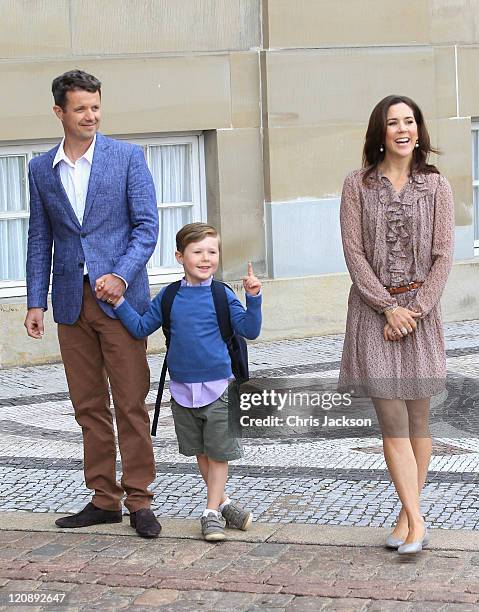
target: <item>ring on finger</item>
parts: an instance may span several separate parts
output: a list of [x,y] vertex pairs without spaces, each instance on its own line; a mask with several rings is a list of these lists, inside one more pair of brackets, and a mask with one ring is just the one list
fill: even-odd
[[408,331],[406,327],[402,327],[400,330],[400,333],[405,336],[406,335],[408,335]]

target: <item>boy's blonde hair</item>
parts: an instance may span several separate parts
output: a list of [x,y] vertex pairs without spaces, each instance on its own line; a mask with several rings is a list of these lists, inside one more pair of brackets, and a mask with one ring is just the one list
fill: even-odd
[[184,226],[176,233],[176,247],[178,252],[183,253],[188,244],[195,242],[199,242],[209,236],[218,238],[218,246],[220,246],[220,236],[215,227],[204,223],[196,222],[195,223],[191,223]]

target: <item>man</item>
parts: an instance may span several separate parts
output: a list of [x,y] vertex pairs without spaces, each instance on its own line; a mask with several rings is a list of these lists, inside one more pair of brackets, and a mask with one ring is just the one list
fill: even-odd
[[[58,519],[55,523],[60,527],[72,528],[96,524],[122,522],[121,499],[126,492],[125,505],[130,513],[130,523],[142,537],[158,537],[161,527],[150,508],[152,495],[148,488],[155,478],[155,465],[145,401],[149,388],[149,373],[145,341],[134,339],[123,327],[110,305],[124,294],[139,312],[145,312],[150,302],[146,265],[155,247],[158,234],[158,217],[154,185],[140,147],[108,138],[97,132],[101,117],[101,84],[94,76],[75,69],[54,79],[52,89],[55,102],[53,109],[63,126],[65,139],[46,154],[31,159],[29,171],[30,207],[27,265],[27,315],[24,323],[29,336],[40,339],[44,333],[43,317],[46,309],[53,248],[52,293],[53,316],[58,325],[58,337],[76,420],[82,427],[84,447],[84,473],[87,487],[95,491],[92,500],[80,513]],[[120,484],[116,480],[116,448],[108,382],[112,391],[123,472]]]

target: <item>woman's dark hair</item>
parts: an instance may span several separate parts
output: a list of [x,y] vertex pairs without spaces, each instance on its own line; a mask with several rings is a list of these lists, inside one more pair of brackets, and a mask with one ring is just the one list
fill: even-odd
[[411,170],[415,172],[426,173],[439,173],[438,169],[433,165],[426,163],[430,152],[438,154],[440,152],[431,146],[430,139],[424,120],[422,112],[417,104],[408,97],[400,95],[390,95],[381,100],[372,111],[367,129],[363,151],[363,167],[367,169],[363,176],[364,183],[385,156],[385,149],[384,144],[387,125],[387,116],[389,108],[393,105],[403,103],[411,108],[417,125],[419,146],[414,148]]
[[68,91],[82,90],[94,93],[98,91],[101,98],[101,82],[94,76],[80,70],[71,70],[55,78],[52,83],[52,91],[54,99],[56,105],[64,109],[66,102],[66,95]]

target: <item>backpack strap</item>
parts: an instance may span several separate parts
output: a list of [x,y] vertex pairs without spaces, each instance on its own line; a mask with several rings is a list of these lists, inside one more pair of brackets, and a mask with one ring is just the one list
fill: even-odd
[[247,345],[245,339],[235,333],[232,327],[227,293],[226,288],[228,288],[234,293],[232,288],[224,282],[212,280],[212,293],[216,314],[218,324],[222,338],[227,347],[231,362],[231,367],[236,383],[239,385],[249,380],[249,374],[247,350]]
[[165,336],[166,346],[167,348],[163,363],[159,384],[151,432],[151,435],[156,436],[161,404],[165,384],[167,369],[167,357],[169,348],[170,340],[171,314],[172,305],[176,295],[181,285],[181,281],[177,281],[167,286],[162,296],[161,302],[162,322],[162,329]]
[[228,343],[233,335],[233,331],[231,323],[229,305],[226,291],[226,287],[230,288],[233,291],[227,284],[213,279],[211,286],[213,299],[219,328],[224,342],[228,344]]

